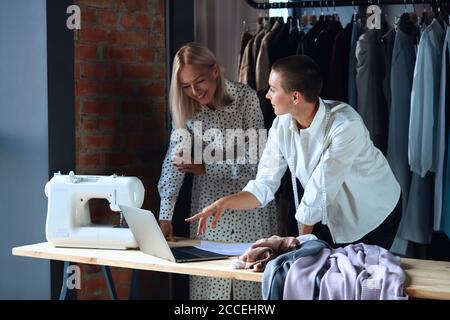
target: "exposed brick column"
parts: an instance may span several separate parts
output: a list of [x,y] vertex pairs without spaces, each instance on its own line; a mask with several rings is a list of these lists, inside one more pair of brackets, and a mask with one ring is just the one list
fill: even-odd
[[[115,173],[119,175],[138,176],[144,184],[146,191],[143,207],[158,212],[159,206],[159,199],[156,187],[160,173],[162,160],[166,150],[167,137],[165,92],[166,88],[164,0],[75,0],[81,9],[81,30],[75,34],[76,147],[76,173],[81,174],[92,174],[107,175]],[[106,287],[100,268],[93,266],[82,266],[82,289],[77,292],[79,299],[108,299]],[[92,217],[95,222],[116,223],[119,217],[108,210],[106,203],[92,201],[90,206]],[[111,268],[119,297],[123,299],[128,297],[130,270],[117,268]]]

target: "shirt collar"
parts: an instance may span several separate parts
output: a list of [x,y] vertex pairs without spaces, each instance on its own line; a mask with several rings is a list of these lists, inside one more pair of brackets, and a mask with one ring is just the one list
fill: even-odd
[[[321,128],[323,123],[325,120],[326,107],[322,99],[319,98],[319,107],[309,127],[305,129],[301,129],[300,132],[304,132],[314,137],[321,138],[317,135],[319,134],[323,137],[323,133],[320,132],[320,128]],[[299,131],[296,120],[295,119],[291,117],[291,123],[289,129],[295,133],[299,133]]]

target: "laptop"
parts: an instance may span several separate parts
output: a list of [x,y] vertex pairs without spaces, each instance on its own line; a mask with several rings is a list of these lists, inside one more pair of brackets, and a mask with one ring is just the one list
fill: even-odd
[[141,251],[147,254],[177,263],[224,259],[228,258],[230,256],[199,249],[192,246],[170,248],[152,212],[150,211],[134,207],[131,207],[119,204],[119,207],[125,218],[138,244]]

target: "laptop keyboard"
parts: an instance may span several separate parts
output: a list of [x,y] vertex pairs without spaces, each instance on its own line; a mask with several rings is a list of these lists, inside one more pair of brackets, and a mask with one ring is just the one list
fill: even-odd
[[171,250],[176,260],[181,260],[195,258],[205,258],[224,257],[228,257],[227,255],[223,255],[208,251],[202,250],[192,246],[188,246],[186,247],[177,247],[171,248]]

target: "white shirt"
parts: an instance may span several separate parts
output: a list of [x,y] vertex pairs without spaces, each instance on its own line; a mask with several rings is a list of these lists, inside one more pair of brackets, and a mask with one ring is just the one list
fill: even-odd
[[439,98],[442,49],[445,33],[439,22],[434,18],[432,23],[426,28],[421,37],[418,48],[411,95],[411,107],[409,123],[409,142],[408,155],[410,166],[412,171],[424,177],[428,171],[435,172],[438,165],[438,156],[436,151],[437,145],[436,137],[440,134],[437,131],[437,119],[439,107]]
[[298,131],[297,122],[288,114],[276,117],[269,132],[269,137],[258,167],[258,172],[255,180],[251,180],[243,190],[252,193],[263,207],[272,201],[289,163],[294,167],[295,175],[300,181],[305,191],[295,216],[300,223],[310,225],[320,222],[325,215],[334,243],[348,243],[358,240],[381,224],[396,206],[400,195],[400,187],[393,174],[386,159],[370,140],[369,133],[358,113],[350,105],[320,100],[320,106],[309,128]]

